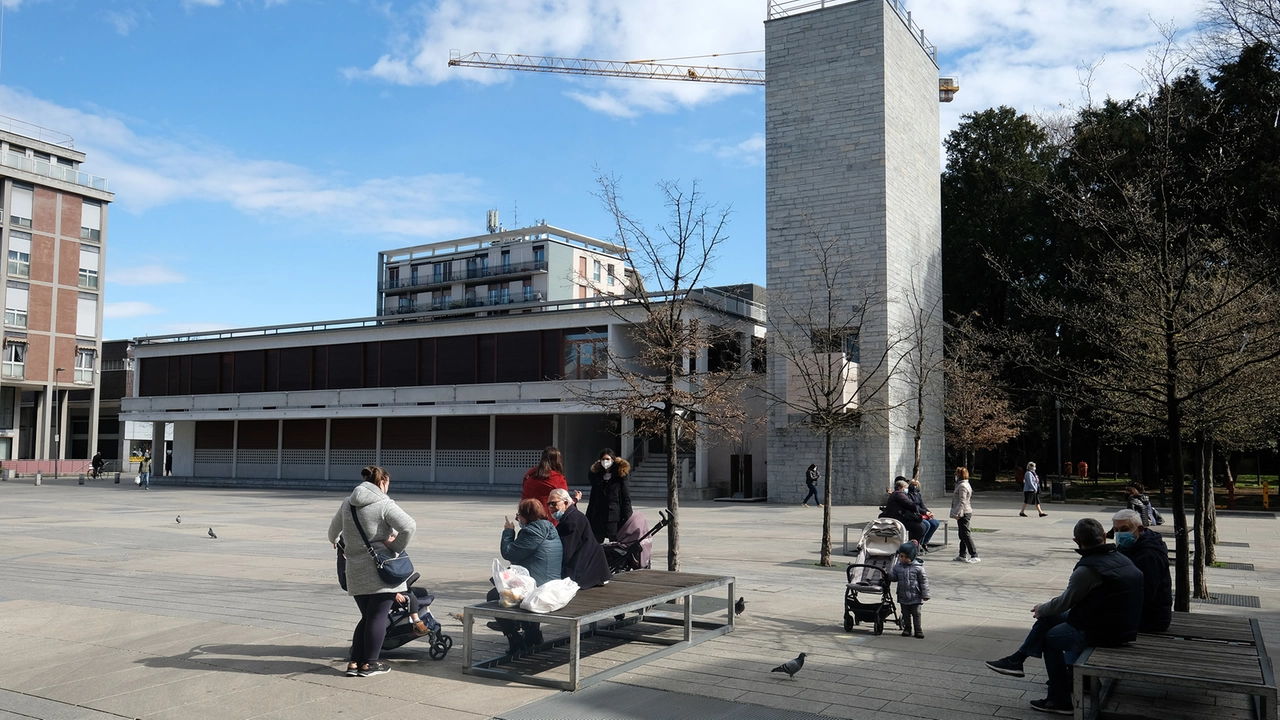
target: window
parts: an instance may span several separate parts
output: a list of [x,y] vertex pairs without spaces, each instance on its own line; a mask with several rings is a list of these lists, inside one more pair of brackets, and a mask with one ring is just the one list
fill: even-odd
[[604,364],[607,351],[607,336],[595,333],[565,335],[564,379],[592,379],[604,377],[606,373]]
[[527,302],[533,300],[534,294],[531,280],[527,279],[523,281],[522,293],[523,292],[523,300]]
[[609,264],[607,267],[607,286],[615,286],[615,265]]
[[99,265],[99,250],[95,247],[81,245],[79,257],[79,287],[87,289],[97,289],[99,285],[98,269]]
[[30,271],[31,235],[23,232],[11,231],[10,236],[8,258],[8,274],[19,277],[29,277]]
[[511,303],[510,289],[508,285],[501,286],[499,300],[500,304],[507,304]]
[[89,293],[80,293],[77,308],[76,332],[77,336],[88,337],[95,337],[97,328],[97,296]]
[[12,190],[10,224],[23,227],[31,227],[32,219],[33,188],[14,184]]
[[25,375],[25,357],[27,349],[26,343],[18,342],[7,342],[3,351],[2,375],[6,378],[15,379],[23,379]]
[[467,278],[478,278],[487,276],[487,255],[482,255],[468,258],[466,262]]
[[581,279],[585,281],[587,274],[587,259],[584,257],[580,257],[579,260],[578,274]]
[[94,364],[96,356],[96,351],[92,349],[79,348],[76,354],[74,374],[74,382],[79,383],[92,384],[94,372]]
[[489,305],[498,305],[501,297],[500,289],[496,287],[492,287],[488,289]]
[[838,328],[834,329],[815,328],[810,332],[814,351],[821,353],[843,353],[847,361],[855,363],[860,362],[860,352],[859,329]]
[[0,430],[12,430],[14,427],[15,412],[18,399],[17,392],[17,388],[11,387],[0,388]]
[[593,280],[597,283],[601,281],[602,265],[601,261],[595,260],[593,267]]
[[419,281],[419,266],[411,266],[411,270],[410,285],[416,286]]
[[534,246],[533,250],[534,262],[537,263],[545,263],[546,259],[546,255],[545,246]]
[[23,283],[10,282],[6,288],[5,303],[5,325],[23,328],[27,327],[28,321],[28,305],[29,293],[28,286]]
[[502,268],[504,272],[509,272],[511,263],[510,250],[503,250],[501,253],[501,260]]
[[82,222],[80,234],[81,239],[99,242],[100,238],[102,214],[102,206],[98,203],[86,200],[82,204]]
[[399,279],[400,268],[397,266],[388,269],[388,287],[393,289],[399,287]]

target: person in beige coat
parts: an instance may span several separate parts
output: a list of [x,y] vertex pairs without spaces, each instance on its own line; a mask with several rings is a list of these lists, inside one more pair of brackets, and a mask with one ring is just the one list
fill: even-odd
[[957,467],[955,473],[955,485],[952,495],[952,502],[950,517],[956,520],[959,542],[959,553],[955,560],[963,562],[976,563],[980,561],[973,543],[970,525],[972,514],[971,502],[972,490],[969,480],[969,474],[967,469],[963,467]]

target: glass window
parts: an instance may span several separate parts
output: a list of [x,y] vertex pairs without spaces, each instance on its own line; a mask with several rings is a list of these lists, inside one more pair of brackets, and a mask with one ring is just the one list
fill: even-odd
[[92,349],[78,349],[76,354],[74,374],[74,382],[79,383],[93,384],[94,365],[96,357],[96,352]]
[[96,242],[100,241],[102,206],[98,203],[86,200],[82,204],[82,222],[80,238]]
[[14,417],[16,413],[17,395],[17,389],[13,387],[0,388],[0,430],[12,430],[14,427]]
[[593,280],[596,282],[600,282],[602,278],[601,276],[602,270],[602,264],[600,261],[596,260],[593,265]]
[[501,253],[501,263],[504,271],[509,271],[511,263],[511,255],[509,250],[503,250]]
[[99,265],[99,250],[95,247],[82,245],[80,249],[79,262],[79,287],[89,289],[97,289],[99,285],[98,269]]
[[9,326],[24,328],[28,325],[28,307],[29,291],[27,285],[19,283],[11,283],[6,287],[5,304],[5,324]]
[[607,336],[595,333],[565,335],[564,379],[593,379],[605,377],[606,371],[604,364],[607,351]]
[[546,255],[545,246],[536,246],[533,248],[534,262],[537,263],[544,263],[546,260]]
[[13,276],[24,277],[30,277],[31,234],[14,231],[10,233],[8,257],[8,273]]
[[4,346],[3,355],[2,374],[4,378],[21,379],[25,378],[25,358],[27,347],[26,343],[10,342]]
[[95,337],[97,328],[97,296],[86,293],[80,293],[77,308],[76,335],[84,337]]
[[615,265],[609,264],[607,267],[607,282],[608,286],[615,286]]
[[10,219],[11,224],[23,227],[31,227],[32,219],[33,188],[21,186],[15,184],[12,188]]

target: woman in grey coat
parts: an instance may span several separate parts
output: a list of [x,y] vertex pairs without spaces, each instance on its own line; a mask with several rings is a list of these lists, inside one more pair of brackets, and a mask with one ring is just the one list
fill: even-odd
[[416,530],[416,522],[388,497],[390,477],[382,468],[370,466],[361,470],[364,481],[346,498],[332,520],[328,532],[328,540],[335,545],[340,535],[344,538],[348,594],[353,596],[362,616],[354,631],[346,675],[364,677],[385,673],[390,668],[378,662],[388,623],[388,614],[396,594],[407,590],[405,582],[391,587],[382,578],[357,529],[352,509],[375,551],[396,554],[404,551]]

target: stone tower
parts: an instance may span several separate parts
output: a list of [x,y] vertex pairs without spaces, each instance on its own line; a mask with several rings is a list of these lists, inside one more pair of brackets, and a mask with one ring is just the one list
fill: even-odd
[[[823,3],[773,0],[766,26],[766,172],[767,280],[770,297],[771,332],[806,333],[799,323],[784,324],[783,303],[794,310],[811,303],[830,307],[842,320],[858,317],[859,333],[845,345],[859,382],[858,402],[888,409],[865,421],[858,432],[838,438],[833,449],[833,503],[879,503],[894,475],[912,475],[916,377],[901,357],[912,344],[902,339],[912,324],[912,306],[933,316],[922,337],[929,354],[940,360],[942,344],[940,254],[940,141],[938,71],[935,53],[898,0],[827,0]],[[803,424],[804,413],[780,405],[771,412],[768,441],[768,486],[772,501],[800,501],[803,471],[811,463],[823,464],[823,438]],[[928,496],[944,492],[941,372],[936,373],[926,390],[920,479]],[[835,243],[839,282],[835,303],[814,296],[814,279],[824,274],[815,255],[815,237]],[[775,394],[787,393],[788,360],[770,340],[769,381]],[[868,375],[897,365],[886,385]],[[864,398],[869,388],[884,386],[879,395]]]

